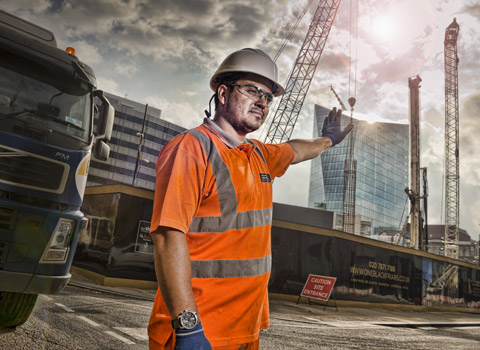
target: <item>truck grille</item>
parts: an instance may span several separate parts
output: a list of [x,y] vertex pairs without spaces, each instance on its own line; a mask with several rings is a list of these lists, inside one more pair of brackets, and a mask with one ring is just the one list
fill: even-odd
[[0,182],[22,187],[44,191],[58,193],[63,192],[66,178],[68,174],[69,166],[66,164],[51,160],[21,151],[2,146],[0,149]]
[[19,135],[25,136],[31,138],[41,141],[43,138],[43,133],[38,131],[27,128],[22,127],[17,125],[16,124],[13,128],[13,132]]

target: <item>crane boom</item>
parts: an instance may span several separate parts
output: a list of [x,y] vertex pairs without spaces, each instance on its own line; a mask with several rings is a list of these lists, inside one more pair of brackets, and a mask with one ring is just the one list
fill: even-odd
[[331,91],[332,91],[336,98],[342,108],[343,111],[346,111],[346,107],[345,105],[339,96],[334,89],[333,86],[330,86]]
[[265,139],[266,143],[280,143],[290,139],[292,133],[319,61],[324,47],[341,1],[342,0],[320,0],[301,49],[296,60],[291,74],[287,82],[285,92],[282,96]]
[[445,80],[445,240],[444,254],[449,257],[458,258],[459,233],[458,229],[459,223],[459,119],[458,96],[458,68],[457,41],[459,30],[459,26],[454,17],[453,22],[445,29],[444,52]]

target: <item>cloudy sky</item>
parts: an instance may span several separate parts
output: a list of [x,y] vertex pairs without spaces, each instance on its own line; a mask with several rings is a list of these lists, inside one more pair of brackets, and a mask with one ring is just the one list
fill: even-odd
[[[292,137],[310,138],[313,120],[313,105],[336,106],[337,102],[328,87],[332,84],[344,101],[356,92],[355,116],[361,119],[407,123],[408,117],[408,77],[420,75],[422,80],[421,166],[427,166],[430,195],[429,224],[443,223],[444,103],[443,42],[445,29],[455,17],[460,26],[459,42],[460,152],[460,227],[467,229],[473,238],[477,239],[480,226],[480,126],[478,120],[480,113],[480,49],[478,33],[480,26],[480,0],[362,0],[358,5],[358,35],[350,35],[351,23],[356,29],[357,0],[345,1],[341,4],[302,111]],[[211,94],[208,81],[218,65],[229,52],[245,47],[257,47],[274,57],[309,0],[266,0],[62,0],[0,0],[1,8],[49,29],[55,33],[60,47],[74,46],[80,58],[95,69],[100,89],[162,109],[162,118],[185,127],[194,127],[201,122]],[[274,200],[306,207],[308,194],[309,162],[293,166],[284,177],[275,182]],[[299,25],[292,39],[278,60],[281,81],[286,81],[319,1],[315,0]],[[258,131],[254,136],[262,139],[267,131]],[[350,52],[353,60],[349,70]]]

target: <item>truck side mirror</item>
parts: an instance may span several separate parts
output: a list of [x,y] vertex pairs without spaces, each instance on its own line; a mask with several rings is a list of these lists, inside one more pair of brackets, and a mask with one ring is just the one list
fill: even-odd
[[102,140],[97,140],[94,146],[93,154],[95,158],[101,161],[106,161],[109,159],[110,149],[109,145],[107,144]]
[[99,90],[94,91],[94,96],[99,98],[102,103],[101,104],[99,114],[98,125],[96,137],[97,141],[103,140],[107,143],[110,141],[113,127],[114,119],[114,109],[108,100],[104,95],[103,91]]

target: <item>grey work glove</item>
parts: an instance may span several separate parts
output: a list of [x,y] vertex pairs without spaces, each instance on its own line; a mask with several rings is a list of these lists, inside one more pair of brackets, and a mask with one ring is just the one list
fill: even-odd
[[355,126],[351,123],[345,127],[343,131],[341,129],[341,122],[342,110],[338,108],[338,112],[335,106],[330,112],[328,116],[325,118],[322,129],[322,137],[328,137],[332,142],[332,147],[340,143],[353,128]]

